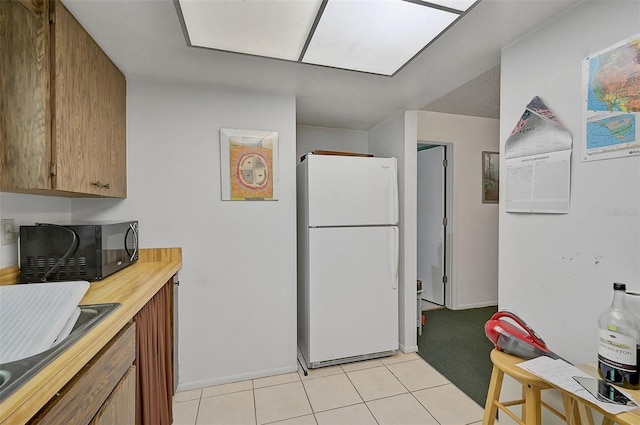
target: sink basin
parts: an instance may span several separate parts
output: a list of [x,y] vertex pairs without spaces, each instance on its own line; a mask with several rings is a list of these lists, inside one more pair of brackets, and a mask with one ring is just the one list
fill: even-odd
[[51,348],[38,354],[25,358],[7,363],[0,364],[0,403],[14,392],[73,344],[115,310],[120,307],[120,303],[111,303],[109,304],[97,304],[80,306],[81,311],[80,315],[69,336]]

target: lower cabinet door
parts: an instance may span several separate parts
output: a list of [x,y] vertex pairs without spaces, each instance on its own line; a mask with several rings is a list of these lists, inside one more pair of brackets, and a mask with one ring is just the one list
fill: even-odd
[[[32,425],[88,425],[100,411],[103,405],[112,395],[114,391],[122,382],[125,375],[130,374],[135,358],[135,323],[129,323],[68,383],[60,390],[58,394],[43,407],[27,424]],[[134,392],[129,403],[135,404],[135,377],[133,380]],[[120,422],[112,422],[112,425],[120,425]],[[135,412],[135,407],[131,410]]]
[[135,420],[136,382],[136,375],[135,366],[131,366],[90,423],[92,425],[135,425]]

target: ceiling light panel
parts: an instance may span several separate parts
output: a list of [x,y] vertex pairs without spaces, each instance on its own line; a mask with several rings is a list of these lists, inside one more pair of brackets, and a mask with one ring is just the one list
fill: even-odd
[[252,0],[248,1],[228,0],[222,1],[178,0],[189,39],[190,44],[194,46],[297,61],[303,48],[321,4],[322,0],[287,1],[277,0]]
[[312,38],[303,57],[301,62],[385,75],[392,75],[427,45],[461,15],[430,7],[425,5],[401,0],[329,0],[318,23]]
[[477,0],[420,0],[426,4],[430,4],[442,6],[453,9],[463,12],[467,11]]

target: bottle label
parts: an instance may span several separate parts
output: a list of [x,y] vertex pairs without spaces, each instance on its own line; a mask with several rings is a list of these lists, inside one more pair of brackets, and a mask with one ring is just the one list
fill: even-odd
[[600,361],[612,367],[626,371],[635,372],[638,370],[637,357],[637,343],[635,338],[609,330],[599,329],[598,357]]

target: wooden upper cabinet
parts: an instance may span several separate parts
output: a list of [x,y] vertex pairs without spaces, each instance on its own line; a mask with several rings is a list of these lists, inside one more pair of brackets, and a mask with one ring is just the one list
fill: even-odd
[[44,47],[49,44],[48,15],[47,3],[42,2],[28,3],[12,1],[0,1],[0,189],[17,189],[34,190],[50,188],[49,165],[51,153],[49,136],[50,132],[49,71],[49,58]]
[[110,196],[126,197],[126,155],[125,100],[126,86],[124,77],[102,50],[61,3],[55,1],[52,26],[53,42],[52,55],[54,104],[53,109],[54,125],[52,149],[55,167],[53,177],[53,186],[56,190]]
[[59,0],[13,0],[0,2],[0,30],[2,77],[2,93],[10,93],[0,99],[1,148],[0,155],[0,190],[16,192],[50,194],[65,196],[87,196],[126,197],[126,83],[123,75]]

